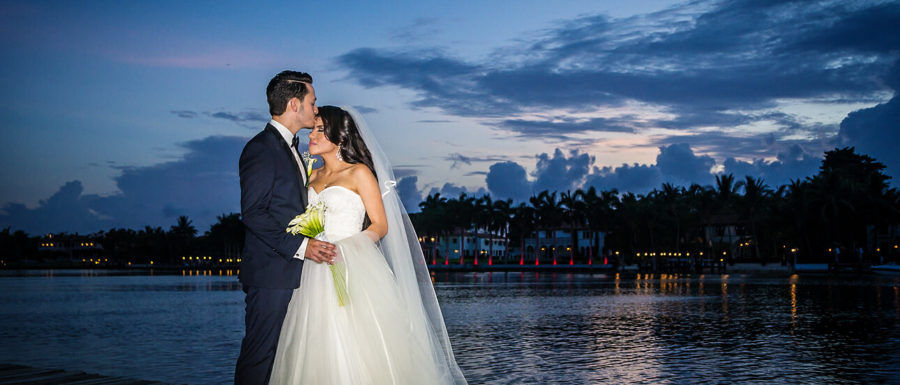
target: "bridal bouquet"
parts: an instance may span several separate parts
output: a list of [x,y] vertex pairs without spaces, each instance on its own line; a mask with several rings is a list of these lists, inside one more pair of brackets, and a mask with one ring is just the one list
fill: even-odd
[[[290,233],[294,235],[300,234],[307,237],[320,239],[324,238],[324,214],[326,210],[326,206],[324,202],[320,201],[307,207],[304,213],[297,215],[294,219],[289,222],[286,232]],[[346,284],[345,268],[343,262],[337,262],[329,266],[334,282],[338,298],[339,306],[344,306],[349,300]]]

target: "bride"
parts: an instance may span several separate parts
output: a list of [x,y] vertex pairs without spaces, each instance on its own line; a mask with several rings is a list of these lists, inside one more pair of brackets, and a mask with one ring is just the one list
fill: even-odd
[[302,272],[300,287],[293,293],[281,331],[270,384],[466,384],[465,379],[454,358],[441,313],[415,232],[397,194],[391,164],[356,111],[330,106],[319,107],[319,119],[310,136],[309,153],[323,157],[324,166],[311,173],[309,188],[309,204],[325,203],[324,226],[326,239],[340,250],[332,265],[345,273],[346,300],[338,296],[334,278],[328,264],[307,263]]

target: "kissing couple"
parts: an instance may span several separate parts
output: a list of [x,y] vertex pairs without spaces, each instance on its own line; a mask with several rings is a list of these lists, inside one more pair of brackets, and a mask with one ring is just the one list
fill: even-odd
[[[467,384],[455,360],[431,280],[417,236],[398,195],[391,163],[360,114],[352,109],[329,106],[317,107],[312,77],[304,72],[283,71],[270,80],[266,92],[272,121],[246,144],[240,157],[241,212],[246,234],[239,276],[246,297],[245,332],[235,370],[235,384]],[[323,231],[312,237],[293,234],[287,230],[297,214],[317,215]],[[308,154],[300,155],[296,134],[303,129],[310,129]],[[323,166],[313,171],[309,154],[322,158]]]

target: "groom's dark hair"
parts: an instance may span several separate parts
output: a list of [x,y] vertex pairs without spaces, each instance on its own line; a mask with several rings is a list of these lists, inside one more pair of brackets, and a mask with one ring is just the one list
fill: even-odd
[[266,90],[270,114],[276,116],[283,114],[287,107],[288,101],[292,98],[296,97],[302,102],[308,91],[307,84],[312,84],[312,78],[308,73],[286,70],[281,72],[271,79]]

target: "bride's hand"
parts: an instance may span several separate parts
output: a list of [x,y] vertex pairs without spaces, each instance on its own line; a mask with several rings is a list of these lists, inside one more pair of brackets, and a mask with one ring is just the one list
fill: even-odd
[[311,238],[308,241],[304,258],[319,263],[325,263],[332,264],[336,254],[334,245],[330,243]]

